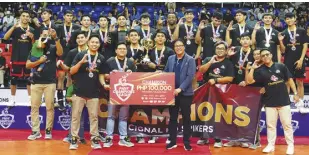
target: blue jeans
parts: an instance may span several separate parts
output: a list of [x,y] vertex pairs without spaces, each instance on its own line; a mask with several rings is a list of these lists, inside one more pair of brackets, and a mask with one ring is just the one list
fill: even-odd
[[119,123],[118,127],[120,138],[120,139],[124,139],[127,135],[127,122],[129,110],[129,106],[119,106],[108,104],[108,114],[106,130],[107,132],[107,137],[111,138],[112,140],[113,135],[115,122],[116,116],[116,109],[120,108],[119,113]]
[[[30,56],[30,61],[33,62],[34,62],[40,59],[40,57]],[[46,62],[42,63],[37,67],[43,69],[44,65],[45,67],[45,63]],[[31,71],[32,73],[36,71],[37,69],[36,68],[32,68]]]
[[[84,136],[84,124],[85,110],[87,109],[84,108],[81,115],[80,126],[79,132],[78,135],[80,138],[81,139],[85,139]],[[68,134],[67,136],[70,140],[72,138],[71,133],[71,126],[68,131]],[[71,115],[71,120],[72,118],[72,113]]]

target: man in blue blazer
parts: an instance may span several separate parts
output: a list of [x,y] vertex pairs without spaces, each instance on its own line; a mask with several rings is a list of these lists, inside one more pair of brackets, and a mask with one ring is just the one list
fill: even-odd
[[172,149],[177,147],[176,143],[177,133],[177,128],[178,126],[177,121],[179,109],[180,107],[183,120],[183,137],[184,149],[188,151],[192,151],[192,147],[190,146],[191,126],[191,121],[190,117],[191,111],[191,107],[194,91],[193,93],[192,81],[195,75],[196,70],[196,66],[194,58],[185,53],[185,48],[183,40],[176,40],[174,43],[174,50],[176,54],[169,57],[166,65],[164,71],[167,72],[175,72],[175,88],[176,88],[174,92],[175,96],[175,105],[169,108],[170,117],[169,126],[169,135],[170,143],[166,147],[166,149]]

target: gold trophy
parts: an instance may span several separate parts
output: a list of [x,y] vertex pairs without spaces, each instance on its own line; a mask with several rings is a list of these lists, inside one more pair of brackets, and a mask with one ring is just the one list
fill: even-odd
[[149,54],[149,50],[153,48],[154,44],[153,40],[150,38],[146,38],[148,39],[143,39],[142,41],[142,45],[146,51],[146,55],[144,57],[141,62],[143,65],[147,65],[150,61]]

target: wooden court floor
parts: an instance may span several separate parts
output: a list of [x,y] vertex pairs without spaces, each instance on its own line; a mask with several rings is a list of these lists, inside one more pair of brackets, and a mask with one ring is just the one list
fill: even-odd
[[[56,140],[44,141],[45,140],[30,141],[24,140],[26,141],[0,141],[0,154],[3,155],[87,155],[91,150],[89,142],[85,145],[79,145],[79,149],[76,151],[72,151],[68,150],[69,144],[65,143],[60,140]],[[263,155],[262,150],[263,147],[256,150],[251,150],[237,147],[227,148],[213,148],[211,144],[210,149],[212,155]],[[295,155],[309,155],[309,145],[295,145]],[[285,155],[287,145],[277,145],[275,152],[269,154],[273,155]],[[104,155],[104,147],[101,154]],[[193,148],[194,150],[194,145]]]

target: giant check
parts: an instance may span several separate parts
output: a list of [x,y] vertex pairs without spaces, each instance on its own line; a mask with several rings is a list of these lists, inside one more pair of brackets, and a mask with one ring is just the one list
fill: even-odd
[[174,103],[175,76],[174,73],[159,73],[153,72],[149,73],[135,72],[115,72],[110,74],[110,104],[131,105],[173,105]]

